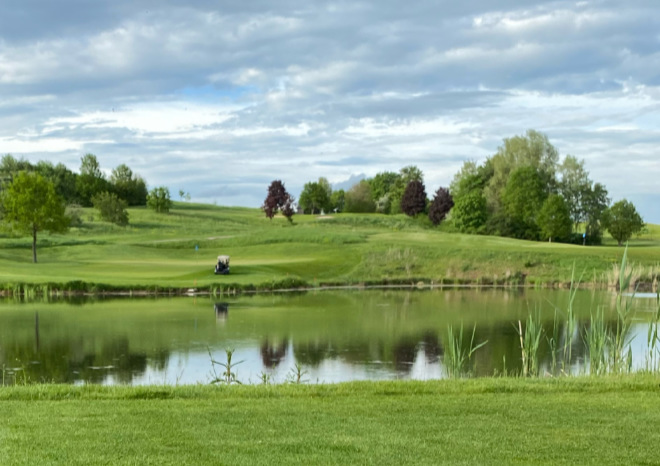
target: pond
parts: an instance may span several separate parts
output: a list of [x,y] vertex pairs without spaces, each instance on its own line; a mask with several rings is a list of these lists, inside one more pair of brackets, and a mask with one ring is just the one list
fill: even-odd
[[[468,343],[475,327],[474,343],[488,342],[475,353],[468,369],[473,376],[488,376],[504,372],[520,372],[522,364],[517,320],[524,324],[529,313],[539,313],[545,332],[539,349],[541,372],[547,371],[552,357],[546,341],[552,332],[555,309],[567,309],[569,292],[545,290],[454,289],[446,290],[363,290],[273,294],[214,299],[206,297],[115,299],[74,302],[25,303],[10,301],[0,302],[0,361],[4,383],[38,382],[118,384],[184,384],[209,383],[213,378],[211,359],[226,362],[225,349],[234,349],[232,370],[241,383],[260,383],[264,375],[276,384],[295,378],[297,363],[304,381],[311,383],[331,383],[356,380],[431,379],[447,377],[443,362],[450,325],[456,333],[463,326],[464,341]],[[578,291],[575,300],[577,325],[570,336],[561,328],[571,348],[571,358],[566,370],[575,373],[586,371],[588,357],[583,340],[591,313],[603,308],[606,321],[612,326],[615,296],[607,292]],[[629,335],[634,369],[645,367],[647,350],[647,329],[656,309],[656,301],[651,296],[634,299],[635,315]],[[218,375],[224,368],[216,366]]]

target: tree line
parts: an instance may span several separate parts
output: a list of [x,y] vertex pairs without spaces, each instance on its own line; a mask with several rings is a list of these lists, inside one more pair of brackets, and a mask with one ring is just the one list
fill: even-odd
[[455,175],[450,187],[455,203],[452,213],[452,221],[460,232],[505,236],[522,239],[570,242],[582,244],[600,244],[605,229],[621,244],[643,229],[644,224],[633,204],[624,199],[611,206],[607,190],[603,184],[592,181],[584,165],[584,161],[567,154],[560,163],[558,151],[549,141],[546,135],[530,129],[525,135],[505,139],[495,155],[489,157],[481,164],[470,161],[464,163],[460,171]]
[[281,206],[287,205],[287,218],[291,221],[293,213],[315,214],[335,212],[398,214],[403,213],[410,216],[426,214],[435,226],[448,218],[450,224],[460,232],[501,236],[532,240],[543,240],[591,244],[600,244],[605,229],[621,244],[644,227],[643,221],[633,204],[624,199],[612,205],[605,185],[592,181],[583,161],[567,154],[560,163],[558,152],[545,135],[530,129],[526,134],[505,139],[496,153],[480,164],[467,160],[455,176],[449,188],[439,187],[430,201],[426,196],[422,170],[413,165],[404,167],[398,173],[386,171],[357,183],[348,190],[333,190],[328,180],[323,177],[305,184],[296,205],[292,196],[287,192],[280,179],[271,184],[263,208],[270,219]]
[[142,177],[136,174],[124,163],[112,170],[109,179],[105,176],[95,155],[87,154],[81,158],[80,174],[73,172],[61,163],[54,165],[50,162],[43,161],[33,164],[23,159],[17,159],[8,154],[0,162],[0,214],[3,229],[22,235],[32,235],[33,262],[37,262],[36,246],[38,232],[62,233],[83,223],[79,213],[80,207],[93,207],[99,212],[101,219],[124,227],[129,224],[128,206],[147,206],[158,212],[168,212],[172,204],[168,188],[157,187],[148,192],[146,183]]

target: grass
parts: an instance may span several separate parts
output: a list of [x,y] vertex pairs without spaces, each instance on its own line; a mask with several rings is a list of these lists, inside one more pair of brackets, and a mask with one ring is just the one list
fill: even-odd
[[41,385],[0,389],[0,456],[5,464],[440,464],[656,464],[660,457],[654,446],[660,439],[656,426],[660,423],[660,390],[656,376],[622,376],[597,378],[521,379],[514,378],[417,382],[352,383],[336,385],[298,385],[153,387],[45,386]]
[[[28,294],[56,294],[64,289],[92,292],[107,290],[168,290],[193,288],[223,291],[245,288],[262,289],[339,284],[372,284],[461,283],[513,285],[523,283],[542,286],[568,283],[573,262],[577,262],[585,283],[614,284],[623,250],[609,237],[602,248],[523,241],[504,238],[467,235],[449,232],[448,227],[430,228],[427,223],[403,216],[387,216],[375,214],[341,214],[321,219],[315,216],[295,216],[295,225],[288,225],[283,217],[270,221],[257,209],[220,207],[198,204],[177,203],[169,215],[160,215],[143,208],[129,209],[130,226],[122,228],[94,219],[94,210],[84,209],[84,224],[65,235],[39,235],[38,264],[31,264],[30,238],[0,237],[0,282],[6,290]],[[644,235],[631,241],[628,259],[635,272],[633,280],[656,283],[660,267],[660,228],[651,224]],[[232,256],[232,275],[220,277],[212,274],[216,256],[222,253]]]

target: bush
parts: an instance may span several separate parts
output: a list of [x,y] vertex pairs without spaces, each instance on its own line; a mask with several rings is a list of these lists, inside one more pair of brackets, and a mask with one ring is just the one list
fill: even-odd
[[170,193],[168,188],[163,186],[153,188],[147,197],[147,206],[156,212],[161,213],[168,213],[172,206],[172,202],[170,198]]
[[129,222],[128,213],[126,212],[127,204],[125,200],[119,198],[115,193],[103,192],[97,194],[92,197],[92,204],[99,212],[102,219],[120,226],[126,226]]

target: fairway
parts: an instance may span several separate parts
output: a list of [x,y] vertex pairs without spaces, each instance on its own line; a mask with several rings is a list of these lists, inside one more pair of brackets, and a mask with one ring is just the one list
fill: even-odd
[[[604,246],[590,247],[454,233],[445,226],[434,228],[424,219],[374,214],[343,214],[328,216],[296,215],[292,225],[280,216],[268,221],[259,209],[219,207],[199,204],[177,203],[169,214],[157,214],[144,208],[129,209],[130,225],[123,228],[99,221],[93,209],[84,209],[84,224],[64,235],[39,235],[38,264],[31,263],[30,238],[0,237],[0,282],[7,287],[17,283],[58,285],[74,281],[120,288],[128,290],[153,287],[183,289],[200,287],[245,286],[272,286],[284,281],[302,283],[308,286],[391,283],[410,284],[418,283],[548,284],[569,282],[574,264],[583,282],[605,284],[612,280],[612,267],[620,262],[623,250],[608,236]],[[639,267],[639,276],[651,276],[660,260],[660,228],[651,224],[643,236],[630,241],[629,259]],[[213,267],[218,254],[231,255],[231,275],[214,276]]]
[[0,456],[6,464],[418,464],[656,464],[660,459],[656,446],[660,435],[654,427],[660,424],[660,390],[655,376],[630,376],[618,378],[574,378],[551,380],[499,379],[361,383],[303,386],[154,387],[42,386],[17,387],[0,389],[0,413],[4,420],[0,430]]

